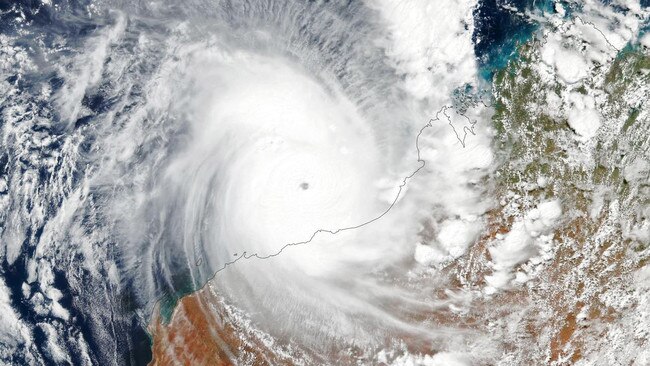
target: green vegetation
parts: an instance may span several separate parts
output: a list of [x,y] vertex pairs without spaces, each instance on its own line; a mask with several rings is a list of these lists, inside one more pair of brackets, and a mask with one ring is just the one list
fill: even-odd
[[[520,48],[521,57],[510,62],[507,67],[495,74],[493,81],[495,100],[495,113],[493,117],[493,125],[497,134],[496,149],[501,155],[502,166],[499,171],[506,189],[515,191],[522,195],[549,195],[549,190],[524,191],[519,183],[534,182],[541,176],[546,176],[551,182],[570,182],[574,184],[558,184],[556,188],[567,198],[572,197],[572,202],[578,202],[579,187],[604,185],[614,188],[623,198],[633,193],[621,177],[621,157],[626,155],[618,146],[632,147],[635,153],[644,154],[643,148],[647,149],[648,123],[638,123],[643,108],[647,108],[642,101],[631,101],[637,104],[630,107],[625,99],[627,94],[639,87],[640,83],[650,82],[650,56],[638,51],[623,51],[607,71],[602,88],[607,97],[607,103],[601,109],[606,124],[615,125],[617,116],[606,112],[613,111],[627,111],[627,118],[620,128],[620,132],[608,140],[598,141],[598,147],[592,151],[597,163],[590,169],[576,168],[567,163],[569,152],[579,144],[572,138],[573,134],[566,120],[555,119],[545,113],[546,94],[549,89],[561,96],[565,88],[561,83],[545,84],[528,62],[536,59],[539,41],[533,40]],[[583,84],[574,90],[582,94],[589,94],[587,87]]]

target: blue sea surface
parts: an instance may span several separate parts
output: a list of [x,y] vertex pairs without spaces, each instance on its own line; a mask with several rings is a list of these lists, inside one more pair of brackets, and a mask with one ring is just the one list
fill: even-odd
[[539,10],[547,13],[554,12],[554,2],[550,0],[537,1],[533,0],[515,0],[511,1],[495,0],[480,0],[474,12],[475,25],[473,39],[475,50],[479,63],[481,76],[486,80],[491,80],[494,73],[507,65],[508,61],[517,56],[517,46],[529,40],[539,26],[520,13],[527,11]]
[[[81,280],[87,284],[86,288],[75,288],[70,283],[71,271],[67,268],[57,268],[53,270],[53,287],[61,291],[63,296],[57,301],[69,312],[69,320],[63,321],[39,310],[31,303],[39,282],[33,282],[27,292],[23,292],[23,285],[30,282],[29,261],[37,257],[35,251],[43,233],[44,225],[37,228],[27,227],[21,253],[10,264],[4,256],[0,261],[0,274],[10,292],[11,306],[23,322],[33,326],[29,335],[32,342],[27,352],[46,364],[60,364],[51,353],[48,336],[39,324],[59,324],[64,330],[64,338],[58,343],[69,348],[63,350],[73,364],[78,365],[87,363],[82,353],[75,349],[77,340],[82,338],[88,347],[88,355],[92,364],[112,364],[145,365],[151,360],[151,341],[142,323],[129,306],[128,294],[117,294],[109,287],[97,285],[90,273],[84,273]],[[84,9],[90,2],[74,1],[57,3],[60,11],[55,11],[52,6],[43,5],[41,1],[10,1],[0,0],[0,34],[18,38],[16,44],[28,50],[30,59],[39,67],[35,72],[18,75],[10,71],[3,75],[5,81],[17,87],[23,95],[38,95],[43,85],[49,85],[54,92],[61,88],[62,81],[44,59],[46,53],[52,50],[57,37],[64,38],[69,46],[81,45],[92,32],[104,25],[88,17]],[[50,121],[48,125],[33,125],[32,130],[55,137],[65,132],[52,107],[46,103],[27,99],[25,116],[18,116],[14,123],[31,123],[30,118],[35,116]],[[19,160],[15,151],[9,148],[0,150],[0,175],[12,176],[11,167],[22,167],[39,170],[37,185],[46,186],[56,172],[42,168],[30,166],[31,162]],[[44,223],[54,217],[60,208],[62,197],[53,196],[48,203]],[[114,342],[115,352],[108,359],[105,338],[104,329],[111,329],[115,337]],[[92,113],[106,108],[108,101],[88,99],[85,104]],[[55,138],[52,143],[38,152],[44,158],[49,157],[62,147]],[[26,365],[31,362],[23,354],[17,353],[12,356],[11,364]],[[85,168],[80,162],[76,175],[70,177],[73,186],[78,185]],[[103,293],[107,296],[114,296],[116,301],[97,302],[95,297]],[[2,119],[4,110],[9,104],[0,104],[0,128],[9,121]],[[92,135],[82,146],[82,154],[92,146]]]

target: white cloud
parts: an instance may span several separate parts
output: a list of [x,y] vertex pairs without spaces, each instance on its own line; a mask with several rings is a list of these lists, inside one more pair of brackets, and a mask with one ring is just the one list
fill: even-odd
[[61,70],[66,74],[66,82],[59,92],[54,96],[55,100],[59,107],[59,112],[63,120],[72,123],[77,119],[82,111],[82,101],[88,89],[95,87],[101,80],[105,62],[109,52],[109,48],[117,42],[122,36],[126,28],[126,16],[120,13],[116,13],[115,24],[111,27],[106,28],[94,37],[87,41],[87,46],[90,52],[80,54],[70,62],[70,71]]
[[11,302],[12,295],[10,290],[6,285],[3,278],[0,276],[0,315],[0,340],[0,359],[5,359],[12,354],[26,345],[31,344],[31,333],[28,327],[20,318],[18,314],[14,309]]
[[485,276],[488,286],[485,291],[488,295],[502,288],[506,287],[513,278],[512,269],[538,255],[540,251],[546,248],[552,229],[556,226],[562,215],[562,209],[559,201],[551,200],[539,203],[537,207],[527,212],[524,217],[517,220],[505,236],[488,249],[492,260],[494,271],[491,275]]
[[571,93],[569,99],[572,103],[571,108],[568,114],[568,125],[579,135],[581,139],[588,140],[595,137],[602,123],[601,118],[598,112],[595,108],[595,102],[593,97],[586,95],[582,95],[578,93]]
[[372,7],[377,8],[387,23],[391,38],[390,43],[386,45],[388,56],[392,58],[398,71],[405,75],[404,89],[418,99],[427,99],[438,103],[445,102],[454,88],[465,83],[474,83],[477,70],[474,48],[471,37],[473,28],[472,10],[477,2],[469,0],[433,2],[424,0],[408,1],[390,1],[372,0],[367,3]]

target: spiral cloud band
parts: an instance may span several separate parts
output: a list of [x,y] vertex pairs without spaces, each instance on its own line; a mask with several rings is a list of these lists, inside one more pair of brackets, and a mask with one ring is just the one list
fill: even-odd
[[[215,314],[224,309],[245,313],[255,328],[277,340],[300,339],[300,347],[337,353],[350,347],[373,353],[383,348],[432,346],[448,350],[461,341],[479,349],[484,342],[480,334],[433,325],[421,315],[462,298],[436,300],[430,297],[441,280],[432,270],[462,255],[475,240],[484,223],[482,217],[492,203],[482,197],[485,189],[479,184],[491,168],[490,130],[481,122],[491,112],[470,92],[481,89],[471,37],[473,1],[446,2],[433,7],[421,0],[399,6],[389,1],[350,2],[194,1],[181,7],[163,2],[144,5],[110,4],[103,21],[83,43],[66,46],[79,51],[63,57],[59,86],[43,90],[64,130],[80,145],[64,158],[65,166],[79,182],[58,182],[57,190],[69,191],[60,211],[46,226],[30,271],[51,285],[55,282],[46,252],[61,252],[62,260],[80,260],[78,281],[89,287],[121,294],[121,303],[147,321],[160,307],[198,289],[211,292]],[[20,249],[21,233],[6,232],[8,261],[15,259]],[[79,255],[68,258],[57,246],[63,241]],[[93,324],[110,323],[110,316],[98,314]],[[449,233],[433,241],[431,232]],[[432,243],[422,251],[423,236]]]
[[[477,203],[482,190],[473,186],[491,162],[485,133],[473,127],[481,107],[463,113],[451,108],[451,91],[475,80],[473,69],[463,75],[432,71],[430,75],[411,74],[408,64],[426,62],[437,67],[445,50],[430,51],[431,59],[417,59],[427,40],[414,39],[405,50],[399,26],[381,41],[376,10],[359,8],[351,19],[341,18],[327,6],[291,5],[282,10],[260,9],[258,13],[248,11],[221,23],[194,28],[180,23],[160,75],[151,79],[152,86],[144,108],[155,115],[167,113],[180,123],[170,127],[183,137],[164,146],[153,171],[141,172],[148,185],[135,198],[131,193],[113,202],[122,216],[125,202],[141,199],[130,221],[117,225],[131,243],[123,249],[124,267],[133,273],[140,298],[151,307],[160,297],[186,286],[201,287],[208,281],[226,302],[254,315],[274,337],[292,337],[297,331],[308,345],[348,338],[365,347],[393,344],[393,332],[442,343],[448,332],[413,323],[410,315],[438,306],[418,298],[420,292],[403,289],[423,221],[433,212],[438,221],[466,228],[470,237],[439,245],[440,263],[462,254],[477,232],[487,203]],[[415,86],[436,77],[440,86],[427,92]],[[378,280],[381,271],[395,272],[395,279]],[[211,29],[211,37],[197,37],[205,28]],[[379,323],[387,335],[372,334]],[[269,14],[283,15],[270,22]],[[301,321],[309,319],[307,331]],[[393,47],[380,42],[395,42]]]
[[650,142],[649,138],[650,10],[646,0],[521,0],[513,1],[449,0],[0,0],[0,364],[15,365],[413,365],[442,366],[546,364],[650,365]]

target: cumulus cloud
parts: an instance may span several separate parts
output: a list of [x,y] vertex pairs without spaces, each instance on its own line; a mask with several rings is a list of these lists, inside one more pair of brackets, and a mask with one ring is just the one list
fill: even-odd
[[507,286],[513,278],[512,270],[517,266],[529,260],[540,253],[540,249],[552,239],[549,235],[560,219],[562,214],[562,209],[559,200],[549,200],[541,203],[535,208],[527,212],[524,217],[516,221],[505,235],[489,248],[494,270],[492,274],[486,277],[487,284],[486,293],[491,294]]
[[6,285],[5,281],[0,276],[0,313],[2,313],[0,320],[0,338],[3,342],[0,342],[0,356],[4,359],[11,355],[14,348],[19,345],[31,344],[31,333],[29,329],[20,318],[14,309],[11,300],[12,295],[10,290]]

